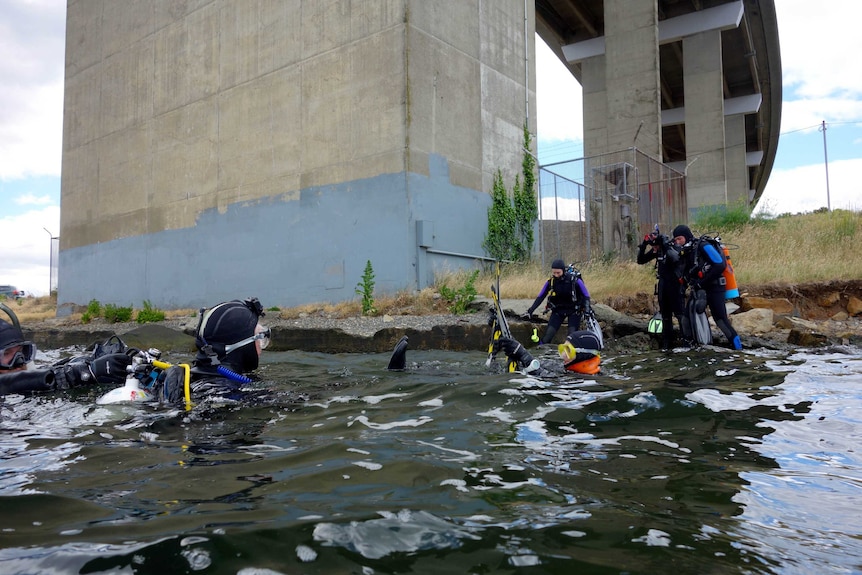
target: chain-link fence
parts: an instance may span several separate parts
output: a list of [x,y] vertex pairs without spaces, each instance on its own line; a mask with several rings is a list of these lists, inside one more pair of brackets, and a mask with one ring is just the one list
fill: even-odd
[[624,259],[632,259],[642,236],[657,226],[666,234],[674,225],[686,222],[687,210],[684,175],[634,148],[622,151],[539,166],[540,249],[543,266],[558,257],[568,261],[582,262],[597,257],[615,256]]

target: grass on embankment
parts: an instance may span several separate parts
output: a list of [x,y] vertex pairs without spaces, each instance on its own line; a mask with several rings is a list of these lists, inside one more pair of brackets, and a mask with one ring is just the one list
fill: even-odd
[[[750,218],[745,208],[705,214],[690,226],[696,236],[702,233],[719,234],[731,250],[731,258],[740,287],[768,284],[795,284],[819,281],[862,279],[862,212],[839,210],[773,218]],[[594,301],[599,302],[618,296],[634,296],[640,293],[652,294],[655,278],[653,264],[638,266],[634,261],[596,261],[589,263],[577,263]],[[453,290],[464,288],[471,274],[462,271],[443,274],[437,278],[436,285],[416,293],[406,291],[395,294],[373,294],[377,315],[420,315],[432,313],[449,313],[449,305],[439,294],[440,287],[444,285]],[[508,299],[530,299],[536,296],[550,271],[537,263],[504,265],[501,276],[501,294]],[[269,313],[286,318],[295,318],[307,314],[320,314],[333,317],[361,316],[361,304],[358,297],[352,301],[335,304],[316,303]],[[55,317],[56,299],[46,296],[5,302],[18,316],[22,323],[38,321]],[[494,281],[494,266],[489,266],[472,282],[478,294],[490,297],[490,286]],[[170,310],[165,312],[168,318],[194,316],[194,310]],[[278,302],[263,302],[268,306]]]
[[[862,279],[862,211],[837,210],[771,218],[750,218],[747,213],[731,209],[724,212],[707,213],[691,225],[694,234],[718,234],[729,249],[739,287],[768,284],[795,284],[819,281]],[[631,296],[641,292],[652,293],[655,280],[654,266],[650,264],[639,266],[633,261],[596,261],[578,265],[593,299],[599,301],[618,296]],[[551,271],[535,264],[505,266],[501,278],[501,292],[505,298],[534,298]],[[480,276],[476,283],[478,293],[490,296],[490,285],[493,280],[493,269]],[[455,277],[440,279],[452,285],[459,285]]]

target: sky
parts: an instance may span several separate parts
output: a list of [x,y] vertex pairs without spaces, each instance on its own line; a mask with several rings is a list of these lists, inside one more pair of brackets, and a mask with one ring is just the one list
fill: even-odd
[[[856,20],[858,0],[825,0],[812,11],[810,0],[775,0],[779,29],[783,82],[782,120],[776,160],[765,191],[754,212],[773,214],[810,212],[822,207],[862,209],[862,186],[856,176],[862,172],[862,77],[857,60],[862,54],[862,39]],[[0,206],[0,284],[11,284],[37,295],[48,294],[51,238],[60,234],[60,181],[63,111],[63,88],[66,0],[0,0]],[[540,165],[582,157],[582,101],[580,85],[537,37],[537,145]],[[821,126],[826,121],[825,143]]]

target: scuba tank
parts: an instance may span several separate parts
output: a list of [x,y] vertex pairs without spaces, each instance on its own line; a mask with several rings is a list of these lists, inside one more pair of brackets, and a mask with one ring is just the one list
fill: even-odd
[[721,248],[727,264],[722,275],[724,279],[725,287],[725,299],[731,299],[739,297],[740,294],[731,260],[729,249],[726,245],[722,243],[719,237],[715,237]]
[[152,348],[146,351],[141,350],[133,356],[132,364],[127,367],[127,373],[124,385],[109,391],[96,400],[97,405],[144,401],[150,401],[154,399],[154,395],[149,388],[159,374],[153,370],[153,362],[162,355],[159,350]]

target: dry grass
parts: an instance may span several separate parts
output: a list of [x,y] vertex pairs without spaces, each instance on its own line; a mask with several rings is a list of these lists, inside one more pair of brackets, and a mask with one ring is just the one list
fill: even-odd
[[[830,213],[825,212],[782,217],[772,220],[755,220],[737,230],[722,232],[723,241],[731,247],[731,257],[740,287],[768,284],[794,284],[819,281],[861,279],[862,275],[862,251],[858,242],[862,239],[862,212],[837,210]],[[579,266],[594,302],[652,292],[655,281],[653,265],[640,266],[631,261],[610,263],[600,261]],[[420,315],[449,313],[448,304],[439,294],[441,284],[457,290],[464,287],[470,276],[466,271],[440,273],[434,286],[418,292],[403,291],[395,294],[374,294],[377,315]],[[535,263],[505,265],[501,272],[501,292],[504,298],[531,299],[537,295],[550,271]],[[339,318],[361,316],[361,304],[358,298],[352,301],[333,304],[315,303],[277,311],[268,311],[273,316],[288,319],[312,316]],[[22,323],[39,321],[55,317],[56,300],[48,296],[5,302],[18,316]],[[494,266],[487,266],[476,279],[474,286],[478,294],[491,297],[490,285],[495,281]],[[166,317],[170,319],[195,316],[196,310],[166,310]],[[75,314],[69,320],[80,320],[80,314]]]
[[862,241],[862,212],[836,210],[831,213],[826,212],[785,217],[758,224],[748,224],[737,234],[726,233],[722,239],[736,248],[730,252],[738,283],[756,285],[771,283],[790,284],[817,281],[861,279],[862,275],[862,253],[857,242]]
[[[30,297],[17,300],[9,300],[1,297],[3,303],[12,310],[22,323],[41,321],[55,317],[56,313],[56,297],[44,296],[36,298]],[[8,320],[5,312],[0,311],[0,319]]]
[[[374,305],[378,315],[417,315],[440,314],[448,313],[447,305],[435,288],[427,288],[416,293],[405,291],[399,292],[393,295],[385,295],[375,296]],[[356,317],[361,315],[362,309],[361,303],[358,299],[352,301],[336,303],[313,303],[281,310],[277,316],[283,319],[293,319],[310,316],[333,318]]]

